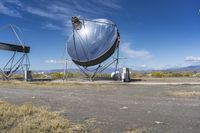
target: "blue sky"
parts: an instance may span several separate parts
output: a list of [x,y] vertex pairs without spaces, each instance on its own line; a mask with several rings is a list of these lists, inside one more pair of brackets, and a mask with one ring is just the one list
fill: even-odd
[[[58,0],[0,0],[0,26],[3,26],[7,24],[14,24],[21,28],[24,34],[26,43],[31,46],[30,60],[31,60],[32,69],[53,69],[62,68],[63,64],[58,60],[63,60],[66,56],[64,53],[67,39],[71,32],[71,27],[70,20],[71,16],[79,15],[84,18],[94,19],[97,18],[106,18],[117,24],[121,35],[120,54],[121,57],[125,57],[128,59],[121,60],[121,66],[125,66],[137,69],[150,69],[148,68],[163,69],[168,67],[185,66],[193,64],[198,64],[200,61],[200,14],[198,13],[200,9],[200,0]],[[57,63],[49,63],[51,60],[57,60]]]

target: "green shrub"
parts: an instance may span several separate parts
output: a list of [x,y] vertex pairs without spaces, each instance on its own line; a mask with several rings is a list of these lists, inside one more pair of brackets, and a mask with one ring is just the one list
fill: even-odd
[[160,78],[163,77],[163,74],[160,72],[152,72],[151,76],[152,74],[152,77]]
[[62,79],[64,76],[63,72],[56,72],[51,74],[52,79]]

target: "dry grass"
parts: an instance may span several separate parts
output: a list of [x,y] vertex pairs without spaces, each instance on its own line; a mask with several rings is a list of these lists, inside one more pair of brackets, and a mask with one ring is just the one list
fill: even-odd
[[12,87],[17,88],[25,88],[44,87],[42,88],[48,87],[46,88],[53,87],[58,87],[56,88],[62,87],[66,87],[67,84],[67,87],[76,86],[80,86],[80,84],[76,83],[69,83],[57,82],[59,83],[47,81],[45,82],[40,81],[36,82],[32,82],[18,81],[0,81],[1,87],[1,88],[5,87],[9,87],[10,89],[10,87],[14,88]]
[[[36,107],[29,104],[25,104],[20,106],[11,104],[6,102],[0,101],[0,133],[101,133],[101,130],[95,127],[96,119],[89,119],[85,121],[87,123],[83,124],[75,124],[71,122],[67,119],[62,118],[59,114],[54,112],[50,112],[47,108],[43,107]],[[137,129],[135,128],[133,129],[129,129],[123,133],[149,133],[150,130],[147,128],[141,128]]]
[[[116,85],[112,84],[104,84],[100,82],[100,83],[95,82],[89,83],[85,82],[87,83],[83,83],[76,81],[59,82],[43,81],[31,82],[19,81],[0,81],[1,86],[0,87],[1,88],[26,88],[24,89],[31,88],[66,88],[64,89],[71,88],[106,88],[110,87],[108,88],[116,87]],[[118,87],[123,86],[125,85],[117,85]]]
[[[78,87],[76,88],[84,86],[86,86],[77,82],[66,82],[68,83],[62,82],[52,82],[48,81],[44,82],[40,81],[36,82],[32,82],[16,81],[0,81],[1,87],[2,88],[69,88]],[[93,86],[92,84],[91,86]]]
[[24,105],[18,106],[14,105],[4,102],[0,102],[0,132],[5,133],[87,133],[89,132],[85,126],[84,125],[74,124],[69,121],[69,120],[61,118],[59,115],[53,112],[49,112],[48,109],[44,108],[38,108],[31,105]]
[[152,129],[150,128],[132,128],[134,129],[129,129],[124,133],[147,133],[151,132]]
[[[0,133],[101,133],[101,130],[95,127],[91,128],[96,123],[96,119],[90,119],[86,120],[84,124],[75,124],[66,119],[62,118],[59,114],[54,112],[50,112],[47,108],[43,107],[36,107],[29,104],[20,106],[7,103],[7,102],[0,101]],[[129,129],[125,132],[123,133],[149,133],[150,129],[146,128],[140,128],[138,129]]]
[[169,92],[170,95],[178,97],[195,97],[200,96],[200,92],[194,91],[177,91],[173,92]]

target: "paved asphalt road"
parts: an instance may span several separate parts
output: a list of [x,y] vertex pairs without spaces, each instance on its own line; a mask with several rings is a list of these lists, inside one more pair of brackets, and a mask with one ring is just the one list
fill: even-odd
[[28,89],[0,88],[0,100],[4,100],[9,102],[18,104],[31,103],[37,106],[48,106],[54,111],[60,111],[63,116],[68,118],[75,122],[79,122],[92,121],[93,126],[103,129],[104,132],[115,133],[120,133],[131,128],[148,129],[148,132],[157,133],[200,133],[200,97],[198,96],[187,98],[189,97],[176,97],[168,94],[168,92],[175,91],[200,91],[200,86],[196,85],[126,85],[122,86],[112,85],[105,87],[93,87],[87,86],[63,89],[55,88],[36,88]]

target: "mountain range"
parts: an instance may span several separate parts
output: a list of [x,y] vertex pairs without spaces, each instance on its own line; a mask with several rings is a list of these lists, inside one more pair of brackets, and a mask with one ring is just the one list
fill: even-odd
[[[191,65],[193,66],[181,67],[175,67],[166,69],[158,70],[151,69],[145,70],[141,70],[141,69],[139,70],[135,69],[130,71],[144,72],[159,71],[163,71],[178,72],[200,72],[200,65]],[[53,69],[51,70],[33,70],[33,72],[40,72],[49,73],[58,72],[62,72],[65,70],[63,69]],[[109,68],[105,70],[104,73],[109,73],[114,72],[115,69],[113,68]],[[77,72],[80,70],[75,68],[73,69],[68,69],[67,71],[73,72]]]
[[182,71],[187,72],[200,72],[200,65],[194,65],[190,66],[184,67],[175,68],[171,68],[164,70],[166,71],[179,72],[184,72]]

